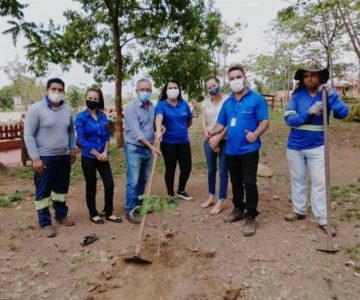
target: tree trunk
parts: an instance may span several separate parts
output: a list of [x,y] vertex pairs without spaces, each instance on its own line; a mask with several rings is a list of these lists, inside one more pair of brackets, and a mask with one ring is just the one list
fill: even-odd
[[348,23],[347,22],[345,14],[341,7],[340,1],[338,0],[336,3],[339,13],[347,31],[355,52],[357,56],[359,61],[360,61],[360,50],[356,42],[356,38],[354,36],[356,33],[352,31]]
[[117,116],[115,124],[115,135],[117,140],[117,144],[120,148],[124,146],[123,127],[122,97],[122,55],[120,43],[120,31],[119,22],[120,6],[122,1],[117,0],[113,1],[105,0],[105,4],[109,10],[109,14],[111,18],[112,26],[112,31],[114,48],[115,58],[115,105],[117,112]]

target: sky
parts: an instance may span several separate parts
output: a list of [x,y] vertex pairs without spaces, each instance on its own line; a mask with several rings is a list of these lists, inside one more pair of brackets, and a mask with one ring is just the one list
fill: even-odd
[[[289,5],[287,1],[283,0],[253,0],[249,1],[239,0],[216,0],[215,5],[220,11],[226,24],[231,25],[238,21],[248,26],[241,32],[242,41],[239,47],[240,51],[235,55],[229,58],[229,63],[233,62],[246,60],[249,55],[254,54],[266,53],[271,46],[270,41],[267,40],[265,31],[268,27],[270,21],[276,18],[277,11]],[[69,0],[27,0],[20,2],[25,2],[30,4],[28,8],[24,11],[26,20],[47,24],[50,17],[58,24],[65,24],[65,19],[62,14],[67,8],[76,8],[76,2]],[[25,51],[23,48],[26,43],[24,38],[19,39],[15,48],[10,35],[6,35],[0,34],[0,67],[4,66],[10,61],[14,61],[17,56],[21,62],[26,62]],[[60,77],[67,83],[78,85],[89,85],[93,82],[92,75],[85,73],[80,65],[74,65],[68,73],[62,73],[60,69],[55,66],[49,70],[47,77]],[[10,83],[5,73],[0,68],[0,87]],[[103,87],[105,94],[113,94],[114,83],[106,83]],[[0,18],[0,33],[8,28],[5,18]],[[134,91],[131,85],[125,89],[129,95]],[[45,82],[46,78],[41,80]]]

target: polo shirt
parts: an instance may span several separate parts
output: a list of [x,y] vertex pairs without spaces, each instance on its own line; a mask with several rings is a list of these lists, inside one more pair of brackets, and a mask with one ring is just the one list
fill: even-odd
[[77,114],[75,123],[78,141],[79,144],[82,149],[82,156],[92,159],[97,158],[89,152],[94,149],[100,153],[104,152],[106,142],[110,141],[110,137],[107,118],[105,114],[101,111],[97,111],[97,121],[92,117],[88,109],[85,110]]
[[226,155],[242,155],[260,150],[261,145],[260,137],[253,143],[247,142],[245,130],[251,131],[255,131],[259,125],[259,121],[267,120],[269,119],[268,106],[264,97],[248,88],[246,94],[239,100],[236,99],[234,93],[232,93],[223,105],[218,118],[217,123],[227,127],[227,138]]
[[192,118],[192,114],[189,106],[186,101],[182,99],[178,100],[178,103],[174,106],[168,103],[166,99],[162,99],[157,103],[155,111],[155,115],[163,115],[163,121],[162,123],[166,129],[161,141],[165,143],[180,144],[189,143],[188,130],[187,124]]

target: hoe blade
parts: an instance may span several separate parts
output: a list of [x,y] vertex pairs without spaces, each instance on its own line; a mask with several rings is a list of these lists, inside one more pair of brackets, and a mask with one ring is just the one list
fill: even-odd
[[128,263],[139,264],[151,264],[152,262],[152,261],[142,258],[138,255],[134,255],[134,256],[126,258],[124,258],[124,261]]

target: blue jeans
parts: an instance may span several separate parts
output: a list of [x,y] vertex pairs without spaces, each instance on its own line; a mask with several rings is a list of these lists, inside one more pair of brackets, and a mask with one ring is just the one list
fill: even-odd
[[298,214],[305,215],[307,210],[307,193],[306,189],[307,167],[309,168],[311,180],[311,205],[314,216],[319,224],[323,225],[327,224],[326,211],[326,195],[325,174],[324,145],[316,148],[301,150],[295,150],[287,149],[287,158],[289,167],[291,186],[291,196],[293,207],[293,211]]
[[43,227],[51,224],[51,215],[49,209],[49,200],[53,200],[53,207],[55,211],[55,217],[57,220],[61,220],[65,218],[68,212],[68,208],[66,204],[66,198],[68,191],[70,180],[70,175],[71,167],[69,155],[61,155],[57,156],[44,156],[40,157],[45,166],[44,172],[42,174],[34,173],[34,181],[36,190],[35,199],[35,204],[38,216],[39,226]]
[[125,207],[127,214],[137,206],[142,204],[137,197],[144,194],[146,183],[149,175],[152,162],[152,156],[150,151],[148,148],[134,145],[127,143],[125,145],[125,152],[127,169],[126,174],[127,181],[126,186],[126,193],[125,197],[126,203],[126,207]]
[[225,153],[226,147],[226,141],[222,140],[220,144],[220,151],[219,155],[215,154],[209,145],[208,141],[204,141],[204,148],[208,169],[208,191],[210,195],[215,195],[216,180],[217,166],[217,162],[218,160],[219,170],[220,185],[219,192],[219,200],[224,200],[227,198],[228,176],[228,171],[226,163],[226,157]]

